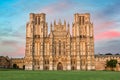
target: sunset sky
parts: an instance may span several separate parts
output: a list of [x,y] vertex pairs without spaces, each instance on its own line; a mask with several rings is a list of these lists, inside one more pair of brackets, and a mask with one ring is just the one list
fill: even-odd
[[42,13],[40,12],[46,13],[46,21],[48,22],[48,26],[50,26],[51,21],[53,23],[54,20],[58,21],[60,18],[63,22],[64,20],[64,19],[71,24],[72,24],[74,15],[74,13],[90,13],[91,15],[91,23],[92,21],[94,25],[95,45],[95,54],[102,53],[100,54],[111,53],[117,54],[115,53],[120,53],[120,0],[0,0],[0,56],[18,57],[24,57],[25,52],[25,48],[26,24],[29,20],[29,13]]

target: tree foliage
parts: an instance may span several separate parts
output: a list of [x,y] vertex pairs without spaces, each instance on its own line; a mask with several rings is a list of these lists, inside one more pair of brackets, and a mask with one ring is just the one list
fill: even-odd
[[117,61],[118,60],[112,59],[108,61],[107,61],[106,65],[108,66],[106,67],[115,68],[116,67]]

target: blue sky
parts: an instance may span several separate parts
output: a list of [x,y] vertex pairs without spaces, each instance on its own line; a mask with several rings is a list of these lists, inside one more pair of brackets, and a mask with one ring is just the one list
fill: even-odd
[[48,22],[48,26],[55,20],[59,21],[59,17],[63,22],[64,20],[64,19],[71,24],[73,21],[73,14],[76,13],[90,13],[91,15],[91,23],[92,21],[94,25],[95,45],[95,54],[100,53],[116,53],[120,53],[120,9],[120,1],[118,0],[74,0],[0,0],[0,55],[8,56],[13,57],[24,57],[25,51],[25,44],[26,24],[29,20],[29,13],[39,13],[43,12],[46,13],[46,21]]

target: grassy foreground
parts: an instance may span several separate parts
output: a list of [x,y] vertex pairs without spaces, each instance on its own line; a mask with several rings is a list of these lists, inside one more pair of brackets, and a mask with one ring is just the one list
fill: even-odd
[[5,70],[7,71],[0,71],[0,80],[120,80],[120,72],[106,71],[28,71],[12,70],[7,70],[9,71]]

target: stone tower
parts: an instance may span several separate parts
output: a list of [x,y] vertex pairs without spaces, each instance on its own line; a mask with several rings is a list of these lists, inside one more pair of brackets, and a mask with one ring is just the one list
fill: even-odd
[[25,61],[25,69],[28,70],[90,70],[94,69],[94,38],[93,29],[93,25],[90,21],[90,14],[86,13],[84,14],[80,14],[76,13],[74,16],[74,21],[72,27],[72,34],[70,34],[70,27],[69,23],[67,24],[65,20],[63,24],[62,23],[60,19],[58,23],[57,24],[55,20],[54,23],[50,25],[50,32],[48,35],[48,27],[45,19],[45,14],[43,13],[37,14],[31,13],[30,16],[30,21],[27,23],[26,28],[26,42]]
[[[76,43],[75,44],[79,46],[76,46],[76,50],[75,51],[77,52],[75,52],[77,56],[78,63],[76,64],[80,65],[80,68],[84,70],[85,69],[89,70],[94,69],[94,38],[93,25],[90,21],[90,15],[89,13],[81,14],[76,13],[75,15],[74,13],[74,22],[72,27],[72,31],[73,37],[77,38],[76,39]],[[80,63],[79,61],[80,59]]]
[[[30,13],[30,21],[27,23],[26,28],[26,44],[25,59],[26,61],[25,62],[26,66],[25,64],[25,68],[29,70],[34,69],[33,67],[36,67],[34,66],[36,61],[38,65],[39,64],[42,66],[39,68],[43,69],[42,68],[43,63],[41,62],[40,64],[40,61],[44,60],[43,59],[43,54],[44,50],[43,52],[44,44],[43,46],[44,42],[44,38],[47,37],[48,33],[48,29],[46,21],[45,15],[44,13],[38,14]],[[37,60],[37,61],[35,60],[36,58]]]

